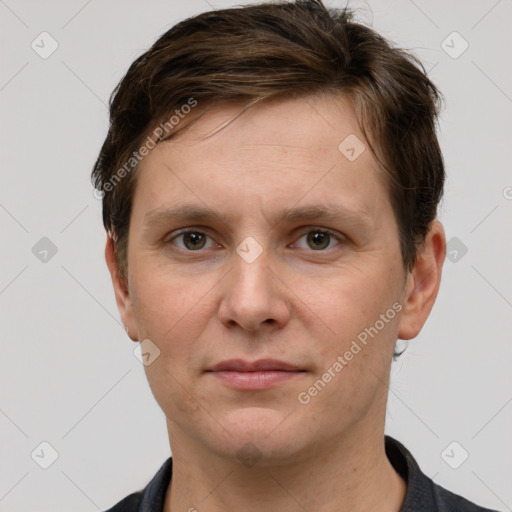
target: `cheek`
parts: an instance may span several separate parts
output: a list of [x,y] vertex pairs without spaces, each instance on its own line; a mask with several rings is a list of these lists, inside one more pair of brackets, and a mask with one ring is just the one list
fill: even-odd
[[[360,269],[337,279],[338,285],[334,280],[328,290],[323,296],[320,312],[324,312],[322,318],[336,334],[341,341],[351,340],[355,338],[366,329],[374,325],[399,298],[396,278],[392,269],[377,265],[368,265],[367,270]],[[396,315],[393,310],[387,319],[385,331],[394,324],[393,319]],[[380,331],[382,327],[379,321],[378,326]],[[318,297],[315,302],[320,302]]]
[[162,355],[150,365],[145,367],[145,371],[148,383],[155,399],[166,416],[171,421],[178,424],[183,425],[183,418],[196,418],[201,416],[202,410],[197,392],[192,392],[193,387],[179,370],[186,370],[186,364],[175,364],[173,368],[169,366],[169,362],[167,357]]
[[[362,410],[371,403],[386,377],[391,363],[391,356],[396,340],[400,305],[395,272],[390,268],[384,269],[382,265],[373,268],[380,271],[357,272],[357,278],[350,278],[341,279],[338,286],[329,287],[330,301],[324,300],[321,317],[335,334],[329,336],[330,342],[318,344],[322,365],[321,374],[329,370],[336,375],[317,404],[333,403],[341,409],[353,407]],[[343,369],[336,371],[336,363],[341,355]]]
[[147,335],[151,335],[160,341],[176,338],[179,331],[186,325],[187,329],[200,325],[201,313],[208,298],[207,294],[212,285],[204,275],[193,278],[180,276],[179,272],[162,267],[152,268],[140,265],[136,276],[134,290],[134,312],[141,330]]
[[208,291],[211,287],[199,284],[199,279],[193,281],[175,278],[167,273],[139,273],[135,289],[134,313],[136,318],[140,340],[149,339],[160,349],[159,355],[152,364],[144,367],[152,391],[157,401],[164,410],[170,408],[177,409],[176,414],[182,411],[192,412],[199,406],[184,390],[184,386],[189,390],[197,373],[196,368],[199,360],[197,356],[200,349],[198,345],[202,339],[204,348],[204,332],[208,321],[213,313]]
[[[392,275],[386,276],[381,272],[369,273],[359,273],[357,279],[340,279],[337,285],[333,282],[320,303],[317,299],[319,316],[329,327],[330,334],[328,339],[319,339],[315,352],[319,355],[321,363],[317,368],[317,372],[306,387],[300,391],[310,394],[311,400],[308,406],[312,416],[325,417],[324,426],[328,431],[337,431],[348,426],[354,417],[361,417],[376,403],[386,395],[386,383],[391,361],[390,357],[395,343],[398,320],[398,312],[392,307],[396,302],[395,294],[396,284]],[[338,412],[331,415],[325,415],[325,408]]]
[[207,288],[199,284],[200,280],[180,279],[176,277],[177,273],[150,271],[138,273],[135,288],[134,313],[137,321],[140,340],[148,338],[159,347],[160,354],[152,363],[144,368],[152,392],[156,400],[171,421],[176,421],[184,415],[193,417],[200,412],[200,405],[189,390],[193,389],[193,379],[196,378],[193,367],[194,357],[197,352],[196,340],[200,340],[209,313],[205,309],[208,305]]

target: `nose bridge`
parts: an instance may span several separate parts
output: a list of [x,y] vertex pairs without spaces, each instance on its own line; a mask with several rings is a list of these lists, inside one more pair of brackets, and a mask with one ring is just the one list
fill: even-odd
[[271,270],[273,258],[262,235],[257,241],[255,237],[248,236],[236,247],[236,251],[233,255],[232,271],[225,283],[222,295],[222,302],[219,313],[224,323],[236,323],[247,330],[255,330],[263,323],[269,320],[281,323],[287,319],[288,309],[278,281]]
[[262,240],[262,236],[258,237],[260,241],[259,243],[253,236],[247,236],[236,248],[236,254],[233,255],[233,280],[230,286],[238,301],[247,302],[249,297],[252,299],[252,303],[261,307],[269,300],[269,296],[272,295],[272,284],[269,278],[270,271],[269,268],[272,258],[269,252],[268,245]]

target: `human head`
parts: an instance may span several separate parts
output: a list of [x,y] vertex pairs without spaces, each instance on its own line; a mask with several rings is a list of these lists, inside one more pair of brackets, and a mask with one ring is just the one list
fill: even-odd
[[409,270],[436,214],[444,183],[444,164],[435,131],[440,95],[415,57],[389,45],[387,41],[371,29],[355,22],[349,9],[327,9],[320,0],[299,0],[295,2],[277,2],[206,12],[178,23],[159,38],[148,51],[135,60],[111,97],[109,131],[93,169],[92,178],[96,188],[103,191],[103,224],[115,243],[116,257],[122,277],[126,280],[128,236],[132,201],[136,186],[139,160],[159,142],[170,138],[214,105],[241,100],[248,106],[272,97],[289,97],[312,93],[340,93],[353,104],[366,142],[381,164],[398,225],[401,252],[404,268]]
[[[243,11],[237,9],[206,14],[203,21],[206,33],[216,27],[220,37],[231,38],[236,24],[240,34],[237,44],[255,54],[236,63],[237,45],[224,55],[227,63],[197,52],[189,56],[197,71],[185,76],[178,70],[193,42],[165,44],[139,66],[143,77],[128,79],[115,96],[117,129],[130,130],[138,123],[123,117],[131,107],[146,127],[134,146],[143,158],[110,192],[114,195],[125,180],[135,180],[130,197],[122,206],[129,206],[126,284],[120,278],[111,238],[107,239],[106,255],[121,316],[130,338],[155,345],[160,355],[144,368],[154,395],[166,415],[173,454],[207,454],[227,460],[248,441],[265,455],[266,464],[309,458],[321,444],[324,452],[330,438],[344,439],[345,444],[365,438],[377,450],[379,427],[383,428],[390,358],[397,338],[410,339],[419,332],[433,305],[439,284],[444,240],[440,225],[430,223],[424,249],[420,250],[409,274],[404,263],[399,224],[385,155],[394,155],[374,133],[379,126],[382,140],[397,148],[397,111],[410,120],[411,110],[396,106],[397,99],[412,95],[398,75],[394,90],[381,78],[357,92],[354,82],[366,76],[359,70],[337,83],[331,69],[335,55],[327,53],[331,66],[313,73],[319,88],[303,87],[301,68],[293,65],[284,77],[273,80],[273,70],[282,74],[281,59],[268,57],[268,51],[275,52],[276,40],[254,46],[246,35],[253,22],[230,24],[221,21]],[[258,393],[241,393],[215,381],[214,365],[228,358],[255,360],[280,358],[299,368],[292,383]],[[297,238],[314,219],[341,237],[328,251],[297,247]],[[208,53],[216,44],[195,25],[185,23],[170,31],[184,32]],[[352,159],[338,147],[349,135],[374,148]],[[214,247],[177,248],[184,230],[201,232],[194,242],[215,241]],[[154,96],[149,101],[154,116],[132,97],[141,81]],[[299,52],[295,47],[283,53],[300,55],[319,67],[313,50]],[[248,236],[262,251],[248,262],[241,251],[249,251]],[[297,3],[303,12],[324,13],[321,3]],[[328,204],[345,212],[333,218],[316,213]],[[416,185],[408,188],[403,201],[426,192]],[[272,26],[288,18],[283,14],[272,19],[263,16],[262,24]],[[167,90],[169,68],[182,88]],[[195,84],[209,67],[218,71],[200,86]],[[331,377],[334,382],[316,395],[313,386]],[[271,4],[249,9],[291,8],[292,4]],[[297,204],[314,211],[315,218],[296,210]],[[423,138],[413,142],[404,142],[414,149],[425,145]],[[380,83],[381,109],[373,109]],[[408,124],[403,135],[422,132]],[[154,110],[165,101],[175,110]],[[411,216],[419,208],[417,198],[409,209]],[[247,95],[249,90],[265,91],[263,96]],[[337,30],[325,26],[325,39]],[[219,91],[212,97],[203,92],[206,88]],[[246,94],[232,95],[233,90],[242,87]],[[155,71],[153,58],[165,65]],[[388,121],[394,137],[383,131]],[[386,115],[370,122],[382,109]],[[231,85],[221,78],[231,73]],[[254,36],[265,37],[261,26]],[[298,89],[286,89],[291,80]],[[317,33],[310,42],[319,45]],[[421,166],[416,161],[412,177]]]

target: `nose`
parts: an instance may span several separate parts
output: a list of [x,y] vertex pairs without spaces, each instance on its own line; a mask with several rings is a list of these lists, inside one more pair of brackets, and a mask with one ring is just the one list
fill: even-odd
[[226,327],[231,328],[238,326],[247,331],[255,331],[263,329],[270,330],[282,328],[290,320],[290,292],[279,277],[274,265],[272,265],[265,249],[253,262],[247,261],[237,253],[233,254],[233,264],[225,279],[221,281],[222,295],[219,311],[220,320]]

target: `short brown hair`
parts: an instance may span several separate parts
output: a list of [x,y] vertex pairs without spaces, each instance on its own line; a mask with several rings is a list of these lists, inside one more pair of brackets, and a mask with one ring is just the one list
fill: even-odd
[[[161,36],[149,50],[135,60],[110,97],[110,127],[92,172],[92,180],[96,189],[103,191],[103,224],[114,241],[116,257],[122,278],[127,279],[127,243],[131,209],[136,183],[138,160],[133,157],[145,139],[154,145],[178,132],[168,120],[185,105],[200,104],[204,111],[213,105],[234,101],[242,101],[251,104],[273,97],[328,93],[341,94],[353,103],[362,132],[385,173],[390,198],[397,223],[404,267],[411,271],[419,247],[424,241],[442,195],[445,176],[444,164],[436,134],[441,94],[429,79],[421,62],[410,53],[393,46],[372,29],[355,22],[352,9],[327,9],[320,0],[297,0],[256,4],[206,12],[180,22]],[[162,138],[163,126],[170,135]]]

